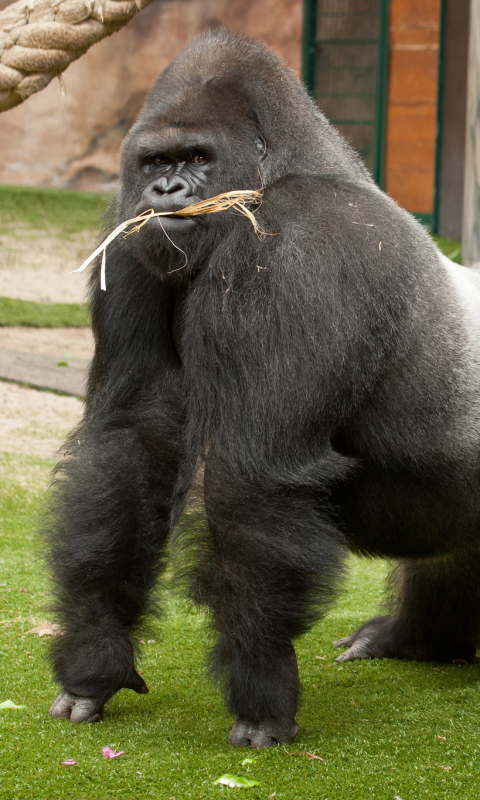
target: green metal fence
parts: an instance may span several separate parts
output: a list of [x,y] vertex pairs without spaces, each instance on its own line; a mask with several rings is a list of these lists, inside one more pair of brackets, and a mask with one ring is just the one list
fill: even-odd
[[377,184],[384,188],[384,169],[385,159],[388,50],[389,0],[305,0],[304,60],[303,74],[306,85],[327,117],[360,153],[371,170]]

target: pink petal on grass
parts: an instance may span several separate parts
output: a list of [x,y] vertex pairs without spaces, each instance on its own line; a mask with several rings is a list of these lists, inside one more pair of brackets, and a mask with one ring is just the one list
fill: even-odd
[[77,766],[77,762],[73,759],[68,759],[60,763],[63,766]]
[[115,759],[124,754],[124,751],[114,752],[116,751],[112,748],[108,747],[103,747],[102,750],[102,754],[104,758],[109,759]]

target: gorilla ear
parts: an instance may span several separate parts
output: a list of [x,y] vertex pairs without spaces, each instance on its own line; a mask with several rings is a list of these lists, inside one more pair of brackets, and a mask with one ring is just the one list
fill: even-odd
[[256,139],[255,141],[255,145],[260,157],[260,161],[264,159],[267,153],[267,146],[265,141],[262,136],[259,135]]

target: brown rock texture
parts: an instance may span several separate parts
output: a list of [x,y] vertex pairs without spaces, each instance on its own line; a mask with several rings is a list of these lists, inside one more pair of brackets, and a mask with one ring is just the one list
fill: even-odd
[[[210,28],[222,25],[262,40],[279,52],[298,74],[301,66],[303,6],[302,0],[156,0],[135,16],[125,28],[96,44],[78,60],[68,66],[62,77],[65,92],[56,80],[20,105],[0,115],[0,183],[91,190],[116,190],[118,175],[118,153],[124,136],[133,123],[155,78],[194,36]],[[0,92],[16,79],[18,61],[13,46],[13,53],[0,74]],[[45,33],[45,48],[51,47],[57,42],[50,28]],[[22,43],[14,46],[29,49],[29,35],[26,30]]]

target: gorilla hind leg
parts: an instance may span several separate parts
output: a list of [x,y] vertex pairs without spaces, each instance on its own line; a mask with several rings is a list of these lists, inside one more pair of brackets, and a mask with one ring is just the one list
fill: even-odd
[[338,656],[337,661],[348,661],[360,658],[382,658],[386,657],[425,661],[451,662],[458,659],[470,662],[474,660],[477,646],[480,638],[480,552],[474,551],[422,562],[406,561],[398,566],[394,574],[398,587],[398,612],[391,617],[377,617],[367,622],[351,635],[334,642],[334,647],[347,647],[347,651]]
[[198,559],[194,597],[208,605],[212,613],[211,619],[218,636],[212,655],[212,673],[223,685],[229,711],[237,716],[228,741],[235,747],[268,747],[289,742],[297,735],[298,727],[295,717],[300,689],[298,671],[293,641],[308,629],[322,614],[334,596],[337,582],[342,573],[344,553],[339,532],[326,515],[321,516],[306,492],[285,491],[285,486],[258,479],[254,481],[226,465],[210,450],[205,469],[205,506],[209,525],[203,557]]

